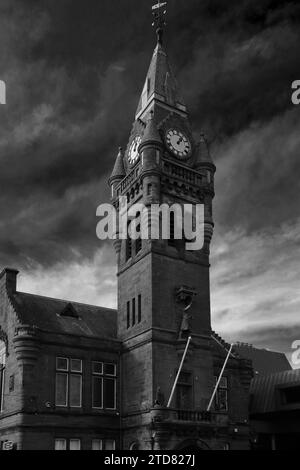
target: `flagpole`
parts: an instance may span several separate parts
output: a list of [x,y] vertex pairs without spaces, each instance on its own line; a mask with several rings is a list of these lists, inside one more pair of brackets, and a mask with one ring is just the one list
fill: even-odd
[[189,336],[182,358],[177,374],[173,385],[169,400],[167,406],[167,408],[169,408],[171,404],[173,397],[177,384],[182,368],[184,363],[188,348],[191,340],[191,336]]
[[215,397],[218,387],[222,377],[228,361],[231,354],[232,349],[234,345],[233,343],[232,343],[229,350],[227,355],[222,369],[217,382],[216,384],[207,409],[207,411],[210,411],[211,406]]

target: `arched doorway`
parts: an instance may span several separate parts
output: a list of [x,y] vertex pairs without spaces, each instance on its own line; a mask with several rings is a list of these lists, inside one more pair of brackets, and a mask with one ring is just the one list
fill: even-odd
[[206,442],[199,439],[194,439],[196,440],[186,440],[177,446],[175,450],[178,450],[190,453],[195,453],[202,450],[210,450],[209,446]]

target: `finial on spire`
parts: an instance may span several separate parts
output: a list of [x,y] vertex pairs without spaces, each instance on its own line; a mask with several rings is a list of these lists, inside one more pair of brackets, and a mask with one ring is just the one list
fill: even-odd
[[162,45],[163,39],[163,34],[164,28],[166,25],[166,21],[165,17],[167,12],[167,2],[162,2],[159,0],[156,4],[152,6],[152,14],[154,18],[154,20],[152,24],[153,27],[156,27],[156,32],[157,36],[158,44]]

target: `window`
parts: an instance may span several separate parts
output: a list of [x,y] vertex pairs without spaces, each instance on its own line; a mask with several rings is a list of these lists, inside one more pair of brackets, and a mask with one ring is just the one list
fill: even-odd
[[136,318],[135,303],[135,299],[136,298],[132,299],[132,326],[134,326],[136,322]]
[[116,409],[116,365],[111,363],[93,362],[92,365],[92,404],[93,408],[100,409]]
[[142,314],[141,301],[141,295],[138,295],[138,323],[140,323],[142,318]]
[[183,410],[191,409],[193,408],[192,379],[192,373],[182,371],[180,375],[178,380],[177,387],[177,408]]
[[13,373],[9,378],[9,391],[10,393],[14,391],[15,385],[15,376]]
[[283,403],[288,405],[293,404],[299,404],[300,402],[300,386],[292,386],[294,387],[289,387],[283,390],[282,389],[283,399]]
[[55,439],[55,450],[67,450],[67,440],[65,439]]
[[81,440],[79,439],[70,439],[58,438],[60,439],[55,439],[55,447],[54,445],[55,450],[65,450],[63,451],[70,450],[70,451],[77,450],[81,450]]
[[126,248],[126,260],[129,260],[132,256],[132,240],[131,236],[129,232],[130,222],[128,222],[127,231]]
[[109,439],[93,439],[92,442],[92,450],[115,450],[116,446],[115,444],[115,440]]
[[[138,254],[142,249],[142,239],[140,235],[139,238],[136,239],[136,254]],[[140,232],[141,228],[140,227],[140,223],[137,227],[137,232]]]
[[81,443],[80,439],[70,439],[69,448],[69,450],[80,450],[81,448]]
[[[222,377],[218,387],[218,389],[215,396],[215,410],[217,411],[224,412],[228,411],[228,382],[227,377]],[[217,384],[218,377],[215,377],[215,380]]]
[[168,242],[168,243],[170,246],[174,246],[175,244],[175,216],[174,212],[171,212],[170,215],[170,236]]
[[78,359],[57,357],[56,360],[56,398],[55,400],[56,406],[79,408],[82,406],[82,360]]
[[6,346],[4,342],[0,340],[0,412],[3,411],[4,397],[5,373],[6,361]]
[[139,236],[135,241],[135,249],[137,255],[142,249],[142,245],[141,230],[141,214],[142,213],[138,212],[136,218],[136,231]]
[[130,327],[130,303],[128,300],[127,305],[127,329],[131,328]]

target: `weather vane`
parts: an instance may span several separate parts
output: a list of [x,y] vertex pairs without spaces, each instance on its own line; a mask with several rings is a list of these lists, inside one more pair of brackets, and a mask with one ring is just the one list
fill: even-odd
[[166,24],[167,2],[163,2],[157,1],[159,2],[152,6],[152,14],[154,18],[154,20],[152,24],[153,27],[156,27],[156,31],[159,43],[162,44],[163,33],[163,29]]

